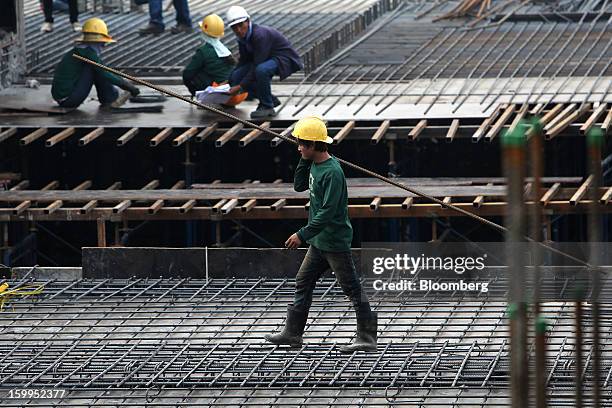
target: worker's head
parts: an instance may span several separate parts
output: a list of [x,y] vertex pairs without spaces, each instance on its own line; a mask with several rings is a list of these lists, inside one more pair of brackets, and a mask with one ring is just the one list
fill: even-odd
[[326,125],[322,118],[315,116],[308,116],[299,120],[296,124],[291,134],[297,139],[298,145],[298,150],[304,159],[312,159],[321,153],[327,152],[329,143],[330,145],[334,140],[328,136]]
[[102,19],[98,18],[90,18],[83,23],[82,30],[82,36],[76,41],[83,43],[103,43],[101,44],[112,43],[116,41],[109,35],[107,25]]
[[224,33],[224,23],[222,19],[216,14],[210,14],[205,17],[199,24],[200,27],[203,33],[210,37],[215,38],[219,38],[223,37]]
[[228,10],[226,14],[227,25],[230,26],[238,38],[245,38],[248,32],[250,21],[250,17],[246,10],[242,7],[238,6],[231,6]]

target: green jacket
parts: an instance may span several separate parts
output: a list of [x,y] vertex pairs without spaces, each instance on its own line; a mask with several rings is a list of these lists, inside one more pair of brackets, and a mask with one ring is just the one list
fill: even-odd
[[196,90],[202,90],[209,86],[214,82],[221,83],[229,80],[230,73],[232,72],[234,65],[231,59],[218,57],[212,45],[206,43],[198,48],[188,64],[183,71],[183,81],[193,95]]
[[[95,50],[89,47],[83,48],[75,48],[65,54],[55,69],[51,90],[52,96],[57,102],[71,95],[81,75],[85,62],[79,61],[71,55],[76,54],[102,64],[102,62]],[[121,86],[125,83],[123,79],[111,73],[94,67],[94,69],[98,69],[102,75],[115,85]]]
[[346,179],[339,162],[333,156],[329,159],[318,164],[308,160],[301,159],[296,169],[294,179],[294,190],[299,191],[310,190],[310,204],[308,224],[296,233],[302,242],[306,242],[320,250],[333,252],[350,251],[353,231],[348,215],[348,196]]

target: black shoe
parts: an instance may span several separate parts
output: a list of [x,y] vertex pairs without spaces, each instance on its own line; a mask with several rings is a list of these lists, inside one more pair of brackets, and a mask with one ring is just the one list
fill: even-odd
[[251,119],[258,119],[276,116],[277,113],[273,107],[266,107],[260,104],[255,111],[251,112]]
[[377,313],[371,312],[370,317],[363,317],[357,316],[357,332],[356,337],[352,344],[340,347],[340,351],[343,353],[352,353],[356,351],[375,352],[377,349]]
[[281,105],[281,101],[274,95],[272,95],[273,103],[273,107],[277,107],[277,106]]
[[190,25],[182,24],[177,24],[176,26],[172,27],[170,31],[171,31],[172,34],[185,33],[190,33],[194,30],[193,29]]
[[277,345],[288,345],[291,347],[301,347],[303,343],[302,337],[307,319],[308,315],[308,312],[297,308],[290,304],[287,309],[287,316],[285,326],[281,332],[276,334],[267,334],[263,337],[268,341]]
[[142,35],[146,35],[153,34],[155,35],[160,34],[164,32],[164,28],[160,26],[155,24],[149,23],[147,26],[139,30],[139,34]]

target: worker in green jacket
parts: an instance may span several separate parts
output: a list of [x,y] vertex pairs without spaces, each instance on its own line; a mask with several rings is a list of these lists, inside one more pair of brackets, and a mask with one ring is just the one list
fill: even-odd
[[204,44],[198,48],[183,72],[183,83],[188,88],[191,95],[195,95],[196,91],[203,90],[214,83],[220,84],[228,81],[230,73],[233,69],[235,62],[229,49],[222,43],[220,39],[224,34],[224,24],[222,18],[215,14],[210,14],[204,18],[200,24]]
[[[132,96],[139,95],[139,89],[120,77],[79,60],[73,57],[73,53],[101,64],[100,54],[104,45],[115,42],[109,34],[105,22],[98,18],[91,18],[84,23],[82,29],[82,36],[78,39],[74,48],[65,54],[55,69],[51,90],[52,96],[60,106],[68,108],[75,108],[82,104],[90,93],[92,86],[95,86],[100,104],[104,107],[118,107],[125,103]],[[121,88],[125,91],[121,93],[114,86]]]
[[305,242],[310,245],[296,277],[296,290],[293,304],[289,305],[284,329],[278,334],[266,335],[265,339],[274,344],[300,347],[303,342],[302,338],[317,280],[331,267],[344,293],[350,300],[356,312],[357,322],[357,333],[353,343],[340,348],[341,352],[351,353],[355,351],[377,351],[377,314],[371,310],[369,302],[358,277],[350,250],[353,232],[348,215],[348,196],[346,179],[338,160],[328,153],[328,145],[333,141],[327,134],[326,126],[321,118],[311,116],[302,119],[297,122],[292,133],[298,140],[298,147],[301,157],[294,176],[294,190],[299,191],[310,190],[310,204],[308,224],[289,237],[285,244],[288,249],[296,248]]

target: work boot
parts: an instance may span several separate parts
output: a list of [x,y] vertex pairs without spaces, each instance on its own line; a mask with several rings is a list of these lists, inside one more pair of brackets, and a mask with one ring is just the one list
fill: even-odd
[[255,111],[251,112],[251,119],[257,119],[269,117],[276,116],[277,113],[273,107],[269,108],[264,106],[260,104]]
[[193,29],[191,26],[184,24],[178,24],[170,29],[172,34],[185,33],[190,33],[194,30]]
[[281,105],[281,101],[274,95],[272,95],[273,103],[273,107],[275,108],[280,105]]
[[40,31],[45,33],[52,32],[53,30],[53,23],[49,22],[44,22],[41,27]]
[[146,35],[153,34],[155,35],[160,34],[164,32],[164,28],[161,26],[154,24],[150,23],[145,27],[140,29],[139,32],[140,35]]
[[352,353],[356,351],[375,352],[377,349],[377,312],[372,312],[368,317],[361,317],[358,313],[357,318],[357,331],[355,339],[352,344],[340,347],[340,351],[343,353]]
[[115,101],[107,105],[103,105],[103,108],[118,108],[125,104],[129,99],[131,97],[131,93],[128,91],[121,91],[121,92]]
[[279,345],[288,345],[291,347],[301,347],[303,342],[302,336],[303,334],[308,315],[308,312],[297,308],[292,305],[288,305],[285,326],[281,332],[276,334],[267,334],[263,337],[271,343]]

